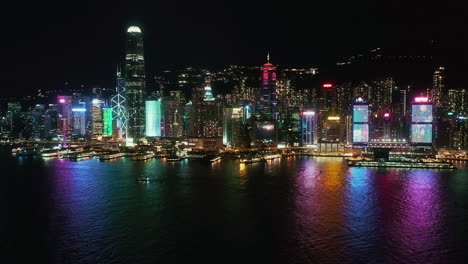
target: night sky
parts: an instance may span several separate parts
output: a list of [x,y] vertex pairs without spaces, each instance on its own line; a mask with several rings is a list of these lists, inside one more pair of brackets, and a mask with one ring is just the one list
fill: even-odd
[[[272,62],[281,66],[298,66],[323,67],[359,52],[377,47],[416,45],[434,40],[444,45],[466,51],[467,43],[467,8],[462,1],[434,4],[428,1],[409,5],[403,1],[391,1],[388,5],[378,1],[348,1],[344,3],[336,1],[282,1],[278,3],[262,1],[94,1],[19,1],[3,4],[2,25],[2,38],[3,64],[7,67],[1,72],[3,95],[21,95],[37,89],[61,89],[68,82],[90,86],[113,87],[116,64],[123,58],[126,27],[131,24],[139,25],[144,33],[147,73],[148,78],[163,69],[192,65],[218,69],[230,64],[251,65],[261,65],[265,60],[266,51],[271,51]],[[459,56],[466,58],[466,52]]]

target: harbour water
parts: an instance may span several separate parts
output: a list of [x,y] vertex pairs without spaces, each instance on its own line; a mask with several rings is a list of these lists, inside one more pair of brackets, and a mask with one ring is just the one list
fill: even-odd
[[[127,157],[111,161],[100,161],[96,158],[77,162],[57,159],[44,159],[40,157],[13,157],[4,146],[0,150],[0,208],[3,215],[0,220],[0,263],[20,263],[33,256],[35,262],[56,263],[193,263],[197,261],[225,263],[459,263],[468,256],[468,172],[466,163],[455,163],[459,170],[437,170],[348,167],[342,158],[318,157],[288,157],[262,163],[240,164],[238,160],[222,160],[210,164],[193,160],[174,162],[157,159],[136,162]],[[149,177],[149,183],[137,183],[136,178],[142,175]]]

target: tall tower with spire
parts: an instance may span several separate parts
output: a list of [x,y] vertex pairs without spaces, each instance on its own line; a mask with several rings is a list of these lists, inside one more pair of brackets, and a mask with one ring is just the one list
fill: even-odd
[[127,36],[125,64],[125,72],[124,76],[125,80],[125,85],[127,93],[127,111],[128,117],[127,138],[127,142],[137,142],[145,137],[145,98],[146,94],[145,81],[145,75],[144,56],[142,32],[138,26],[130,26],[127,31]]
[[275,144],[277,140],[277,121],[278,117],[277,100],[277,91],[276,68],[273,64],[270,63],[270,55],[268,52],[267,57],[267,61],[261,68],[261,81],[260,90],[258,95],[259,97],[256,104],[256,139],[257,141],[269,144]]
[[277,120],[277,91],[276,68],[274,65],[270,63],[270,52],[267,55],[267,61],[261,68],[261,86],[260,97],[258,103],[257,111],[260,120]]

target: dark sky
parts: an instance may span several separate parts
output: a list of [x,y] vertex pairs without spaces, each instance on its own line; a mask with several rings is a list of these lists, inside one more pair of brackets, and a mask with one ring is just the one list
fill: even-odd
[[381,1],[282,1],[278,3],[251,0],[223,1],[97,1],[16,1],[2,4],[2,39],[3,63],[6,67],[1,75],[3,95],[20,95],[36,89],[53,89],[62,88],[65,81],[95,86],[114,87],[115,65],[122,59],[126,27],[133,23],[139,25],[144,32],[147,72],[149,77],[161,69],[189,65],[219,68],[230,64],[259,65],[264,62],[266,52],[271,50],[273,63],[281,65],[314,66],[320,67],[370,48],[386,46],[416,45],[431,40],[436,40],[459,47],[466,46],[467,25],[466,8],[462,1],[439,1],[437,6],[428,1],[408,4],[409,1],[392,1],[386,4]]

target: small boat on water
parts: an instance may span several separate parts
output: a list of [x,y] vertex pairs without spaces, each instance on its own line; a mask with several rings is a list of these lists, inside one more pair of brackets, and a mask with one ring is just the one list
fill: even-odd
[[42,152],[41,155],[43,157],[58,157],[62,156],[68,152],[65,150],[60,150],[52,149],[54,150],[50,150]]
[[388,161],[384,162],[377,161],[373,161],[360,160],[356,161],[348,161],[348,165],[355,167],[379,167],[402,168],[411,168],[432,169],[456,169],[453,163],[445,162],[408,162]]
[[145,153],[143,154],[139,154],[132,157],[132,160],[137,161],[142,161],[147,160],[155,157],[154,153]]
[[167,156],[167,161],[176,162],[180,161],[184,159],[186,159],[177,155],[172,155],[168,157]]
[[108,160],[112,160],[114,159],[123,157],[125,155],[122,153],[108,153],[110,154],[106,154],[99,156],[99,158],[98,159],[102,161]]
[[140,176],[135,180],[138,182],[149,182],[149,178],[142,175]]
[[283,157],[279,154],[267,154],[262,157],[266,160],[272,160]]
[[263,157],[257,156],[250,156],[252,157],[248,157],[240,159],[240,163],[248,164],[253,163],[261,162],[265,162],[265,159]]

